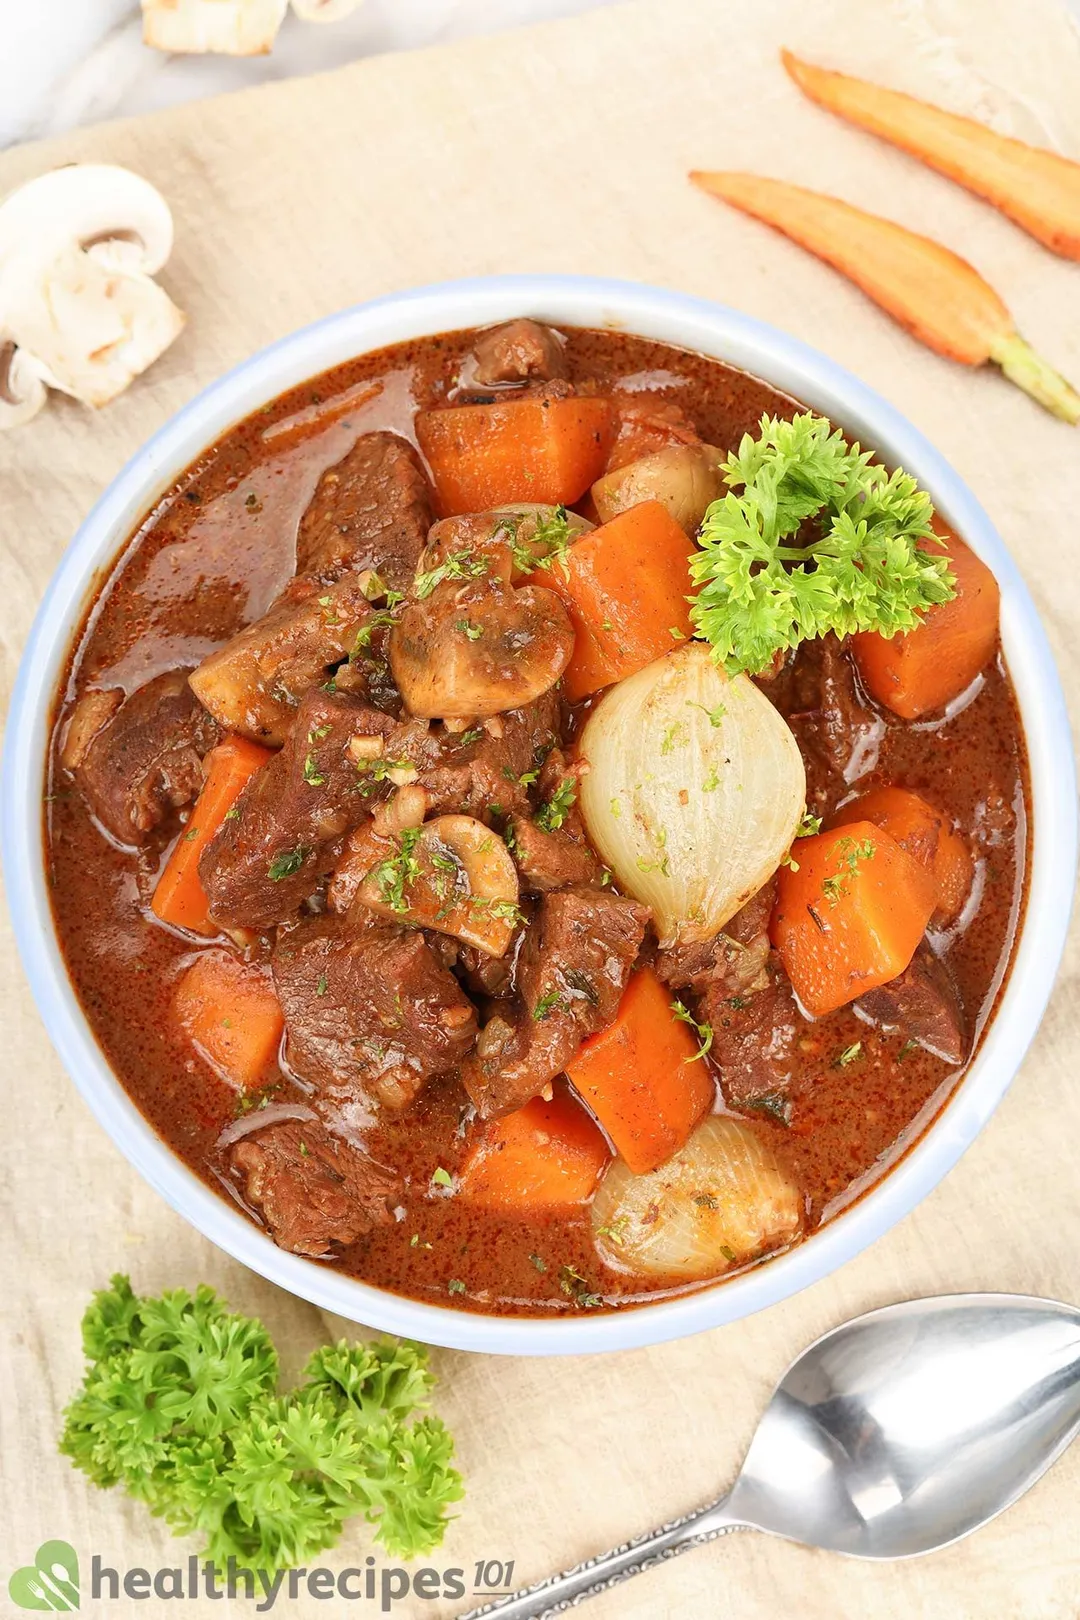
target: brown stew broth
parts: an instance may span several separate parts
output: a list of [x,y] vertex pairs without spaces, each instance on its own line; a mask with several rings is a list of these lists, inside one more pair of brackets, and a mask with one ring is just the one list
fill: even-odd
[[[229,432],[160,501],[119,559],[83,626],[58,712],[47,814],[50,882],[57,931],[73,984],[106,1058],[143,1115],[201,1178],[240,1201],[214,1144],[237,1113],[238,1096],[196,1056],[171,1014],[174,985],[198,946],[152,919],[148,903],[176,830],[175,820],[137,854],[110,844],[55,761],[71,702],[88,685],[118,686],[129,692],[163,670],[192,665],[266,610],[293,573],[296,526],[322,471],[340,459],[362,433],[389,428],[414,442],[415,411],[446,401],[474,334],[457,333],[404,344],[351,361],[286,394]],[[405,1114],[372,1130],[370,1152],[408,1177],[405,1218],[371,1233],[334,1261],[344,1271],[410,1296],[446,1305],[450,1279],[464,1282],[467,1294],[451,1301],[485,1311],[558,1313],[578,1308],[559,1285],[560,1267],[572,1264],[612,1306],[711,1285],[672,1283],[607,1268],[594,1251],[587,1209],[525,1224],[471,1209],[452,1197],[428,1196],[433,1170],[456,1171],[464,1152],[464,1092],[451,1078],[429,1084]],[[1025,900],[1027,761],[1015,699],[1000,655],[968,702],[949,718],[913,725],[886,717],[877,762],[856,790],[891,781],[908,785],[954,816],[977,858],[976,894],[950,939],[948,959],[972,1026],[981,1033],[1000,993]],[[752,1112],[740,1115],[764,1136],[803,1192],[810,1229],[860,1196],[902,1156],[946,1103],[962,1071],[843,1010],[805,1028],[805,1067],[788,1125]],[[567,334],[572,379],[602,393],[610,381],[685,406],[705,440],[729,449],[767,413],[790,415],[798,406],[789,397],[719,362],[622,334],[572,330]],[[811,808],[821,814],[851,794],[807,761]],[[290,1092],[287,1070],[265,1077]],[[858,1042],[858,1056],[843,1064],[839,1057]]]

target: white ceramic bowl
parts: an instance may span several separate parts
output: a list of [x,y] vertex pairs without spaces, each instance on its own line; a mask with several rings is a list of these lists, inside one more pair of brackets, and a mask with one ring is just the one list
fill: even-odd
[[[235,1258],[299,1296],[345,1317],[442,1346],[485,1352],[557,1354],[637,1347],[730,1322],[797,1292],[854,1256],[910,1211],[957,1161],[993,1111],[1017,1070],[1042,1016],[1066,936],[1076,859],[1076,811],[1071,739],[1060,683],[1035,608],[1006,548],[974,496],[933,446],[875,392],[823,356],[780,332],[721,306],[632,283],[574,277],[524,276],[461,281],[391,296],[326,318],[263,351],[208,388],[149,441],[106,491],[70,544],[37,615],[18,676],[6,744],[0,809],[9,900],[23,962],[43,1020],[62,1060],[94,1114],[131,1162],[180,1214]],[[54,933],[44,874],[41,802],[53,695],[84,609],[131,532],[175,477],[240,419],[292,386],[353,356],[418,336],[495,322],[524,313],[559,323],[624,330],[714,356],[758,375],[842,424],[884,456],[919,477],[944,515],[991,567],[1002,587],[1002,639],[1022,713],[1030,760],[1034,818],[1029,908],[1004,997],[968,1074],[929,1131],[877,1187],[794,1250],[733,1280],[669,1302],[557,1321],[484,1316],[412,1301],[356,1281],[323,1264],[286,1253],[186,1168],[149,1126],[112,1073],[71,990]]]

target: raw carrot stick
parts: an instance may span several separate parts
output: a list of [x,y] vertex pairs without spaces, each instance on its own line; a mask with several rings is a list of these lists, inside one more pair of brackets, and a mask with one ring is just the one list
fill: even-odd
[[935,516],[934,523],[945,540],[956,593],[950,601],[930,606],[916,629],[887,638],[870,631],[852,637],[852,651],[861,676],[872,697],[904,719],[914,719],[944,707],[964,691],[994,656],[998,641],[1000,590],[991,570]]
[[569,505],[578,500],[602,473],[617,428],[614,409],[609,399],[590,397],[558,399],[523,399],[487,405],[467,405],[420,412],[416,419],[416,434],[432,473],[442,514],[450,516],[522,501]]
[[700,1047],[686,1024],[675,1017],[670,994],[647,966],[631,977],[613,1024],[587,1041],[567,1071],[571,1083],[593,1111],[631,1171],[640,1175],[658,1168],[685,1144],[693,1129],[713,1102],[716,1087],[704,1063],[696,1060]]
[[927,869],[885,832],[867,820],[799,840],[796,865],[779,868],[778,891],[770,926],[771,938],[800,1001],[814,1017],[823,1016],[898,976],[909,965],[937,901],[936,885]]
[[563,1088],[558,1088],[550,1102],[537,1097],[518,1111],[482,1125],[459,1174],[460,1196],[482,1206],[518,1214],[522,1217],[587,1202],[610,1155],[604,1136],[579,1102]]
[[693,635],[687,598],[693,593],[688,563],[695,547],[684,531],[660,502],[651,500],[633,506],[574,543],[555,566],[530,577],[556,591],[565,600],[576,635],[575,650],[563,677],[566,694],[571,703],[624,678],[670,651],[680,641]]
[[1080,420],[1080,395],[1019,336],[1010,313],[998,295],[969,263],[935,241],[827,195],[751,174],[692,171],[691,178],[703,189],[778,230],[844,274],[926,346],[948,357],[974,367],[993,360],[1006,376],[1054,414],[1073,425]]
[[276,1056],[285,1023],[270,980],[258,967],[240,962],[226,951],[202,951],[177,985],[174,1002],[177,1017],[197,1051],[222,1079],[241,1090],[253,1088],[261,1081]]
[[271,752],[238,736],[229,736],[207,755],[205,783],[184,829],[179,835],[154,892],[150,907],[162,922],[207,936],[218,932],[210,918],[208,901],[198,875],[198,863],[202,850],[222,824],[231,807],[252,775],[272,757]]
[[944,922],[959,913],[971,885],[974,864],[968,847],[951,825],[948,817],[910,789],[895,785],[888,785],[871,790],[841,808],[829,821],[829,829],[856,821],[872,821],[932,872],[937,891],[937,914]]
[[808,97],[835,114],[906,151],[989,202],[1057,254],[1080,260],[1080,165],[1060,155],[1002,135],[977,122],[876,84],[806,63],[785,50],[780,55],[787,72]]

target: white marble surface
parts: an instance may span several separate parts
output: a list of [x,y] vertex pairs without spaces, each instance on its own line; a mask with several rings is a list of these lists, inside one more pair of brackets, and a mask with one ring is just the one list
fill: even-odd
[[416,47],[586,11],[615,0],[364,0],[356,12],[335,24],[303,24],[290,13],[271,56],[249,59],[218,57],[170,57],[142,46],[138,0],[0,0],[0,147],[111,117],[135,114],[273,79],[332,68],[364,55]]

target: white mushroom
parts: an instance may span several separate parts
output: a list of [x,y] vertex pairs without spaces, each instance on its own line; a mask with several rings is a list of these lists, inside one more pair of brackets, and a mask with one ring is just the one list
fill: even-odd
[[163,198],[149,182],[118,166],[89,164],[64,167],[30,181],[0,202],[0,428],[20,425],[44,406],[48,385],[95,407],[109,402],[154,361],[183,329],[184,316],[152,279],[172,251],[172,216]]
[[[166,52],[187,53],[209,52],[236,55],[264,54],[270,52],[287,11],[290,0],[142,0],[144,43]],[[334,22],[352,12],[361,0],[292,0],[293,11],[304,21]]]

